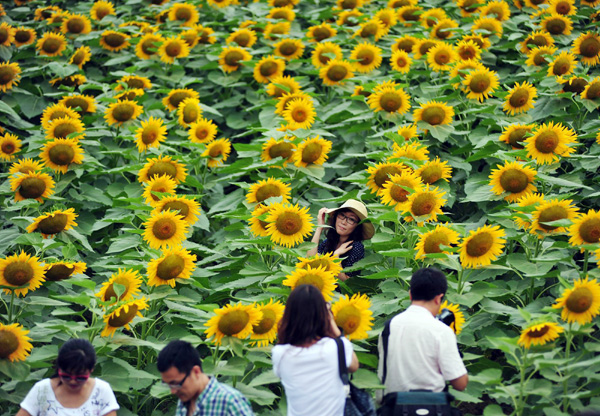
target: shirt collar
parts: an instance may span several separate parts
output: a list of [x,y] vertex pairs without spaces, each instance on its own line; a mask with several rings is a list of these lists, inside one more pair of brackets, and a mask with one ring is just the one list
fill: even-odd
[[424,307],[419,305],[412,304],[406,309],[412,313],[430,317],[434,319],[436,319],[428,309]]
[[[194,415],[203,407],[203,401],[212,394],[212,391],[216,389],[216,379],[213,377],[209,377],[209,382],[205,388],[200,394],[196,400],[195,404],[195,408]],[[187,414],[187,408],[183,402],[179,400],[178,408],[182,409],[186,412],[182,414]]]

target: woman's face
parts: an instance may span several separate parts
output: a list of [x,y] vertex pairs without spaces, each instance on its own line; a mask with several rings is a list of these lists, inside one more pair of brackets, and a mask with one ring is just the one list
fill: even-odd
[[73,392],[79,392],[87,382],[90,376],[91,372],[88,370],[82,373],[73,373],[65,371],[59,369],[58,373],[61,380],[66,387]]
[[360,222],[360,218],[356,214],[351,211],[342,211],[337,214],[335,224],[335,228],[337,233],[341,236],[349,236],[353,232]]

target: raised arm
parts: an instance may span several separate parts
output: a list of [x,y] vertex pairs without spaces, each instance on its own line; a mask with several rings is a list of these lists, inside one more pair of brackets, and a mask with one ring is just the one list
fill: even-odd
[[317,221],[317,227],[314,234],[311,240],[312,243],[315,243],[314,247],[307,251],[307,256],[313,256],[317,254],[318,250],[319,241],[322,233],[323,227],[325,224],[325,218],[327,214],[327,208],[321,208],[319,211]]

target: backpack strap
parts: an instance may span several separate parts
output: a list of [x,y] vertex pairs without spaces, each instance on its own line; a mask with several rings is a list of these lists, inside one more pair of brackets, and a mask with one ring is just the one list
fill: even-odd
[[389,319],[385,324],[384,329],[381,335],[382,339],[383,353],[383,365],[382,380],[382,384],[384,384],[387,376],[387,363],[388,349],[388,345],[390,333],[390,329],[391,319]]
[[337,345],[338,355],[338,369],[340,378],[345,386],[349,386],[349,379],[345,356],[345,349],[341,337],[334,338]]

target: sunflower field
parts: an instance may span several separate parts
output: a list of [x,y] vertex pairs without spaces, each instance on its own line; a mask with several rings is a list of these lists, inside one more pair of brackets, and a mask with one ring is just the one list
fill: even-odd
[[[0,2],[0,415],[13,415],[33,383],[51,375],[59,346],[70,337],[88,338],[99,355],[94,375],[111,383],[124,415],[172,415],[176,399],[162,386],[155,363],[158,351],[174,338],[190,341],[201,350],[205,372],[242,391],[259,415],[285,415],[285,393],[271,366],[270,351],[288,294],[297,284],[312,283],[331,301],[336,321],[353,343],[362,366],[354,376],[355,384],[372,392],[381,387],[377,375],[377,340],[385,321],[409,306],[408,283],[413,271],[432,264],[448,274],[447,308],[455,312],[454,330],[471,379],[466,392],[455,392],[457,406],[467,415],[566,415],[600,403],[600,175],[600,0],[259,0],[180,0],[66,1],[16,0]],[[336,208],[350,197],[366,203],[376,236],[365,242],[365,258],[343,272],[359,272],[347,281],[337,280],[341,260],[331,255],[306,256],[320,207]]]

